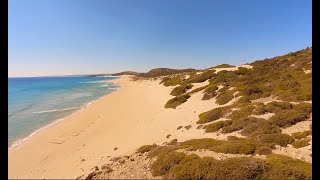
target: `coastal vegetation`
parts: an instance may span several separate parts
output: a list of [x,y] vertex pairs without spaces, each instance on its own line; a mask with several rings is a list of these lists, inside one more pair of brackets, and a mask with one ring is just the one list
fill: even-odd
[[[172,89],[169,95],[176,96],[166,102],[165,107],[175,109],[197,93],[201,94],[199,101],[212,103],[214,107],[204,112],[192,111],[198,115],[195,128],[191,129],[194,125],[189,122],[173,128],[178,132],[189,133],[194,130],[212,136],[214,138],[205,138],[191,139],[180,142],[176,139],[169,140],[175,136],[173,132],[165,137],[168,141],[160,145],[144,145],[138,149],[136,153],[145,154],[153,160],[150,169],[153,176],[160,176],[166,179],[312,179],[312,165],[307,160],[288,153],[288,156],[280,155],[279,151],[286,152],[293,148],[298,151],[311,148],[312,124],[306,129],[295,129],[292,133],[292,128],[299,126],[302,121],[311,121],[312,115],[312,73],[311,68],[312,48],[307,48],[296,52],[268,59],[261,60],[239,67],[225,64],[201,70],[190,69],[178,70],[163,69],[151,70],[146,74],[137,76],[138,78],[155,77],[159,78],[161,84]],[[309,158],[313,155],[308,153]]]
[[[271,154],[271,148],[266,146],[261,146],[256,150],[255,144],[247,142],[245,143],[235,139],[233,143],[210,139],[201,139],[197,140],[191,140],[181,143],[180,147],[176,146],[164,146],[155,148],[148,153],[148,157],[157,157],[156,161],[152,164],[151,168],[153,176],[162,176],[166,179],[310,179],[312,176],[312,164],[283,155]],[[195,154],[188,155],[177,151],[179,149],[191,146],[197,149],[203,148],[208,149],[212,149],[218,152],[252,154],[256,151],[256,154],[266,155],[265,159],[253,157],[237,157],[220,160],[216,159],[213,157],[202,157],[202,158]]]

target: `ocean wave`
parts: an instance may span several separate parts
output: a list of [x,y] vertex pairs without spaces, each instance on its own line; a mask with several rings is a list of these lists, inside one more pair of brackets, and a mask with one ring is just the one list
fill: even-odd
[[96,81],[82,82],[78,82],[81,83],[106,83],[105,80],[101,80],[100,81]]
[[81,108],[79,107],[73,107],[69,108],[59,109],[47,110],[36,112],[32,112],[35,114],[48,113],[52,112],[67,111]]
[[8,113],[8,118],[13,116],[23,111],[30,109],[34,104],[32,104],[28,106],[21,109],[15,111],[9,114]]

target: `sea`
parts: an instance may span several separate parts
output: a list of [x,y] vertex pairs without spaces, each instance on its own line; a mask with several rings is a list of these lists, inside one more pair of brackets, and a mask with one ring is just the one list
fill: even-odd
[[56,76],[54,77],[36,77],[8,78],[8,147],[11,148],[16,146],[41,130],[60,120],[64,117],[78,110],[80,110],[92,101],[97,99],[116,90],[120,86],[111,82],[106,82],[106,80],[112,80],[118,77],[100,77],[78,76],[64,76],[60,77]]

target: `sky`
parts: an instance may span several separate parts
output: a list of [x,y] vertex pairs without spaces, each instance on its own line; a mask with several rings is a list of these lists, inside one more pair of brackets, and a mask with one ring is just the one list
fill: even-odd
[[225,63],[234,65],[238,65],[276,56],[299,50],[312,45],[312,0],[178,0],[9,0],[8,13],[8,77],[15,77],[80,74],[113,73],[128,70],[144,72],[156,67],[181,68],[192,68],[201,69]]

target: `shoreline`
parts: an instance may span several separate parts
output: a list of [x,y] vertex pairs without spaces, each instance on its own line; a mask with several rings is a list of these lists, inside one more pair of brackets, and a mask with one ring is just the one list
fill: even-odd
[[[116,83],[115,79],[111,80],[101,80],[107,83],[113,83],[117,85],[119,87],[115,88],[108,88],[112,90],[111,92],[103,95],[102,96],[92,100],[83,105],[78,107],[75,111],[61,118],[56,119],[54,120],[50,123],[40,128],[35,130],[29,134],[22,138],[20,138],[12,142],[8,147],[8,151],[10,151],[16,148],[24,143],[29,139],[35,135],[45,130],[54,126],[54,125],[59,123],[66,119],[71,117],[76,113],[80,112],[89,106],[94,102],[116,91],[120,88],[122,87],[122,86]],[[117,79],[122,77],[118,76]]]
[[[113,81],[120,85],[119,89],[109,94],[94,102],[86,108],[70,117],[33,136],[19,147],[9,151],[8,156],[8,169],[9,179],[25,178],[38,179],[75,179],[81,175],[90,173],[96,165],[102,165],[109,162],[112,158],[133,153],[141,146],[154,143],[161,144],[176,139],[183,141],[190,139],[203,138],[212,138],[225,139],[227,136],[218,136],[214,134],[205,133],[203,129],[196,129],[197,126],[198,114],[218,106],[215,102],[215,98],[205,101],[200,101],[203,95],[201,91],[197,92],[183,104],[176,109],[167,109],[164,106],[168,100],[175,97],[169,94],[174,87],[167,87],[159,84],[160,80],[142,80],[134,81],[129,76],[124,76]],[[190,128],[184,128],[177,130],[178,126],[193,126]]]

